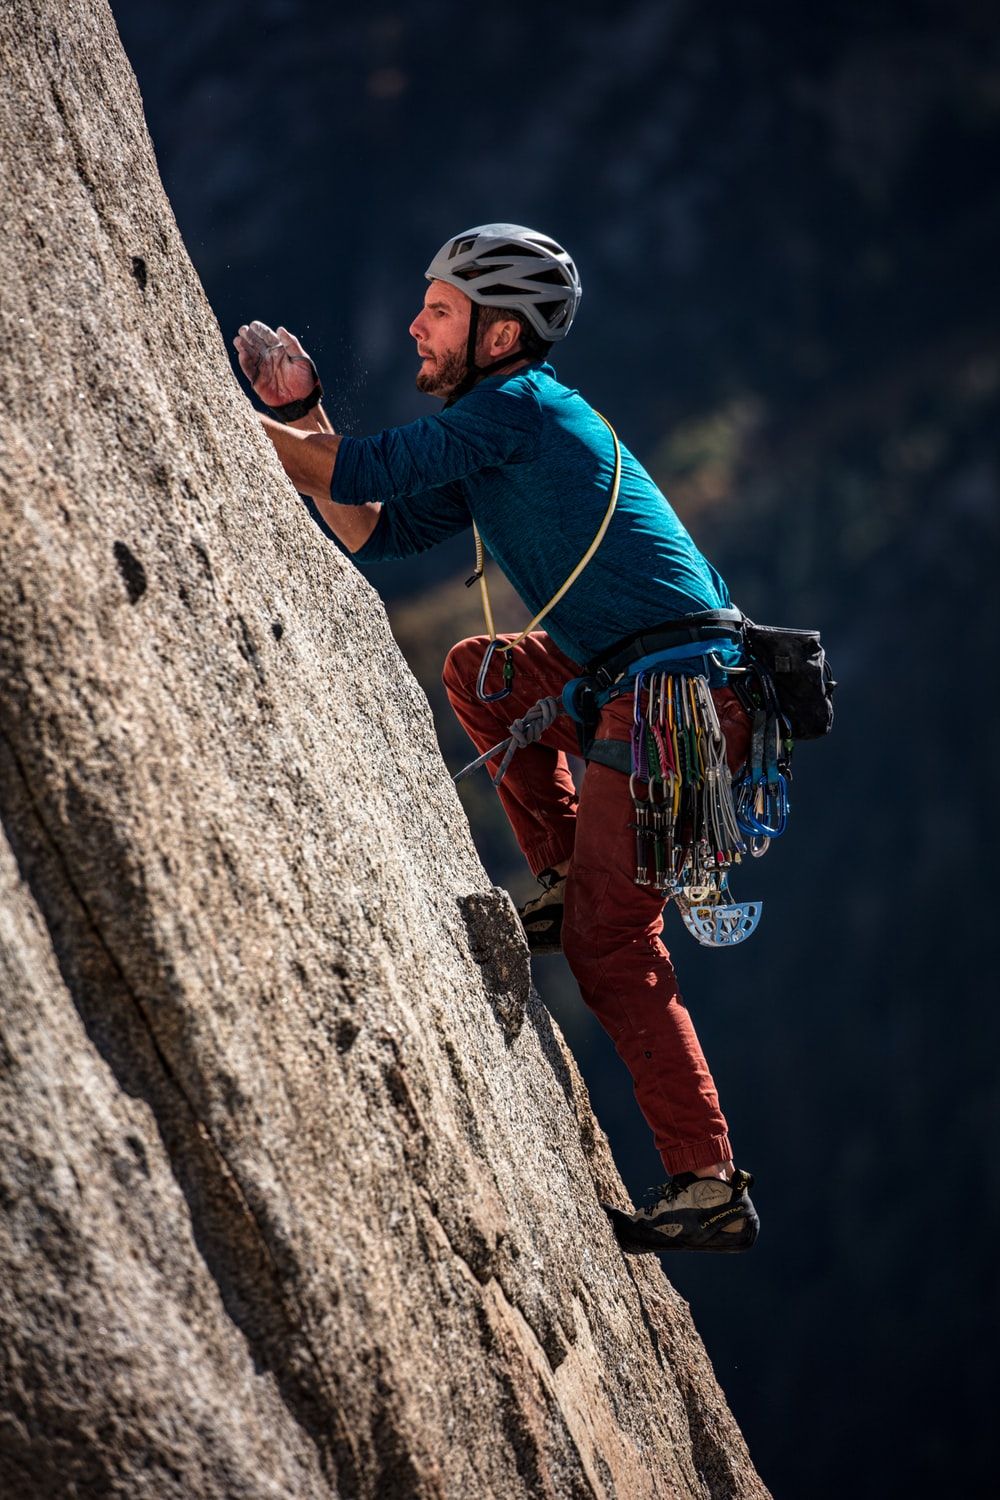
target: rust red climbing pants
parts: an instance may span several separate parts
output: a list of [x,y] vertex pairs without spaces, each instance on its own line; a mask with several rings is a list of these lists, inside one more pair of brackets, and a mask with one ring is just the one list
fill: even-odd
[[[636,1098],[668,1174],[705,1168],[732,1157],[727,1126],[694,1026],[679,994],[674,968],[662,940],[662,895],[635,885],[635,843],[628,777],[611,768],[589,763],[578,798],[566,755],[578,749],[573,722],[563,714],[537,744],[516,752],[498,794],[533,875],[570,858],[563,929],[563,950],[586,1003],[604,1026],[632,1077]],[[449,652],[442,677],[455,713],[480,753],[505,737],[509,725],[543,696],[559,696],[564,684],[581,670],[541,631],[514,648],[515,674],[511,695],[496,703],[482,703],[474,688],[488,638],[481,636],[462,641]],[[733,770],[746,758],[750,736],[749,719],[733,692],[727,688],[713,691]],[[627,739],[634,709],[630,694],[603,709],[597,738]],[[499,663],[491,675],[494,690],[500,681]]]

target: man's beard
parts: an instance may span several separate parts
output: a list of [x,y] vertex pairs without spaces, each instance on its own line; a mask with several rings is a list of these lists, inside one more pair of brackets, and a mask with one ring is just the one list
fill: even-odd
[[416,378],[417,389],[425,394],[446,397],[456,389],[466,374],[465,356],[453,352],[432,361],[428,368],[422,364]]

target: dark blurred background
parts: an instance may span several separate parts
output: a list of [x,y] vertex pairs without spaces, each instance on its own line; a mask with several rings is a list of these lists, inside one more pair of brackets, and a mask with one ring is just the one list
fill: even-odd
[[[747,612],[763,622],[821,627],[839,682],[834,735],[797,749],[792,826],[766,860],[739,875],[737,895],[765,898],[763,927],[744,949],[701,951],[667,912],[667,936],[765,1222],[755,1254],[732,1263],[670,1260],[761,1473],[779,1500],[993,1494],[1000,1182],[993,1137],[998,1118],[997,919],[985,863],[1000,834],[995,816],[998,427],[1000,380],[1000,26],[995,5],[965,3],[763,4],[661,0],[465,6],[442,0],[346,7],[307,0],[112,0],[180,227],[226,337],[253,316],[294,329],[320,365],[337,427],[363,434],[434,409],[416,393],[409,322],[421,302],[427,260],[452,232],[495,218],[531,224],[564,241],[582,267],[581,317],[555,363],[607,415],[660,482]],[[445,757],[454,771],[470,756],[436,688],[450,639],[479,630],[478,599],[463,589],[471,543],[463,537],[423,559],[370,571],[413,668],[432,696]],[[618,1060],[577,999],[560,958],[538,962],[535,981],[574,1045],[628,1185],[636,1194],[662,1175]],[[486,867],[522,901],[531,891],[486,780],[462,788]],[[520,628],[523,607],[498,587],[500,628]]]

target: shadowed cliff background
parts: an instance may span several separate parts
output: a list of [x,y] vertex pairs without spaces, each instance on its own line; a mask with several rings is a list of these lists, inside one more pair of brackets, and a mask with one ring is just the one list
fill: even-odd
[[[585,294],[578,323],[555,365],[605,413],[655,474],[748,613],[762,621],[821,626],[841,684],[833,739],[799,749],[791,830],[761,865],[741,874],[736,893],[766,898],[764,924],[750,945],[729,955],[698,951],[668,913],[668,936],[745,1164],[757,1173],[764,1230],[754,1255],[734,1265],[671,1262],[762,1475],[778,1497],[976,1494],[993,1478],[988,1401],[998,1301],[997,1024],[984,858],[997,830],[990,774],[998,753],[992,667],[996,618],[1000,260],[1000,36],[992,9],[979,4],[702,5],[686,0],[465,9],[445,0],[349,9],[296,0],[206,0],[195,9],[157,0],[111,0],[141,88],[167,194],[225,334],[252,316],[293,327],[320,364],[334,423],[354,433],[402,422],[432,408],[416,392],[408,324],[423,297],[423,267],[446,235],[489,218],[533,223],[567,243],[581,266]],[[470,549],[462,539],[410,564],[370,570],[416,673],[431,693],[449,640],[479,628],[475,599],[461,588]],[[555,959],[536,964],[536,982],[572,1040],[626,1179],[636,1191],[659,1176],[623,1072]],[[477,839],[491,875],[523,898],[528,889],[486,782],[467,791]],[[469,755],[437,698],[438,735],[453,770]],[[508,596],[502,626],[522,624],[521,605]]]

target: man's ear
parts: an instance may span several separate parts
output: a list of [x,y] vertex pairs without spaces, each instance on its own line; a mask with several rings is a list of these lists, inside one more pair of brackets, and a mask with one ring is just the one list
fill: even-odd
[[515,352],[520,334],[520,326],[516,320],[498,320],[488,329],[489,339],[489,347],[491,355],[498,356]]

